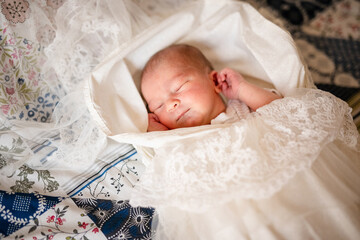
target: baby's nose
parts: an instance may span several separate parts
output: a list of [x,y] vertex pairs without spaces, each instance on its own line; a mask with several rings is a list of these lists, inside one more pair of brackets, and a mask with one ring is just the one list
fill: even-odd
[[167,111],[170,112],[176,109],[180,104],[180,100],[176,99],[172,99],[168,101],[167,106]]

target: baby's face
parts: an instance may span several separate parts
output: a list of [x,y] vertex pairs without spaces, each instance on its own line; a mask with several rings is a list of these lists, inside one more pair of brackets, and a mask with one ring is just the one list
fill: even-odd
[[185,127],[189,127],[209,124],[212,119],[225,110],[225,106],[219,95],[220,90],[215,84],[212,78],[218,74],[214,71],[210,73],[199,71],[193,67],[185,66],[174,66],[168,63],[164,63],[159,65],[150,73],[144,76],[142,82],[142,92],[151,112],[157,115],[161,123],[170,129]]

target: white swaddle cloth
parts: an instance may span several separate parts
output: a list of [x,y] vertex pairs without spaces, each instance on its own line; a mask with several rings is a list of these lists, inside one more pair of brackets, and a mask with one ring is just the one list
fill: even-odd
[[[279,196],[289,191],[290,199],[311,207],[312,200],[304,195],[296,200],[294,193],[289,190],[289,183],[304,184],[302,191],[309,193],[321,188],[320,181],[302,180],[295,174],[309,170],[316,159],[327,159],[321,155],[330,144],[335,152],[337,148],[334,141],[341,145],[341,151],[349,147],[346,163],[358,157],[358,134],[352,120],[348,105],[330,94],[313,89],[297,89],[313,87],[312,83],[289,34],[263,17],[247,3],[225,1],[220,3],[209,2],[194,4],[140,34],[130,43],[118,48],[91,73],[86,90],[87,105],[94,118],[106,134],[115,141],[133,144],[143,157],[146,168],[141,180],[134,190],[131,203],[135,205],[151,206],[156,208],[160,219],[158,236],[173,239],[209,239],[219,237],[223,239],[238,239],[247,238],[262,239],[278,237],[316,238],[316,236],[338,236],[339,228],[333,227],[334,217],[326,224],[308,221],[303,214],[311,208],[301,210],[286,206]],[[210,125],[159,132],[146,133],[147,125],[147,110],[139,92],[140,73],[147,60],[157,51],[173,43],[186,43],[198,47],[216,68],[230,67],[240,72],[248,79],[265,87],[274,87],[285,97],[259,109],[248,118],[232,124]],[[345,198],[344,209],[354,208],[354,201],[359,202],[359,188],[351,184],[347,189],[342,184],[335,191]],[[343,215],[339,218],[348,223],[347,234],[358,237],[359,220],[340,211]],[[330,208],[336,200],[323,193],[314,208]],[[269,217],[262,208],[266,204],[279,214]],[[345,176],[359,184],[359,176],[350,171]],[[332,232],[320,235],[318,229],[331,226]],[[295,221],[285,222],[290,217],[301,216]],[[253,213],[240,214],[245,209],[252,209]],[[334,154],[333,161],[344,160]],[[348,168],[356,172],[359,165]],[[228,224],[215,234],[223,224]],[[330,180],[327,185],[333,185]]]
[[[295,88],[313,86],[300,59],[293,41],[289,34],[263,17],[247,3],[227,1],[217,3],[210,1],[193,3],[186,9],[145,31],[134,39],[131,43],[123,45],[118,48],[93,71],[88,82],[87,98],[89,108],[105,133],[120,142],[128,142],[140,146],[156,147],[158,143],[140,142],[145,134],[136,134],[146,132],[147,126],[147,112],[139,92],[140,77],[141,71],[148,59],[157,51],[173,43],[186,43],[198,47],[210,60],[217,70],[226,66],[238,70],[250,80],[265,86],[275,87],[283,95],[289,94]],[[178,130],[184,133],[198,131],[191,129]],[[160,133],[152,133],[150,138],[165,135]]]

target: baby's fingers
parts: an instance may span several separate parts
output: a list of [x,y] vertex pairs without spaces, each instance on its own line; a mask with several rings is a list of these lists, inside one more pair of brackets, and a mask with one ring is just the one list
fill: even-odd
[[156,114],[153,113],[149,113],[148,116],[148,120],[151,121],[155,122],[159,122],[159,120]]
[[229,85],[227,81],[226,80],[221,82],[221,86],[222,92],[225,92],[228,88],[229,90]]
[[222,70],[218,75],[218,80],[219,84],[222,84],[222,82],[226,81],[226,72],[225,74]]

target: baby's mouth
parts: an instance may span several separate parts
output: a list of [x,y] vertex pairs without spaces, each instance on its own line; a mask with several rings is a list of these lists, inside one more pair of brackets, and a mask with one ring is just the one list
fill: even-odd
[[177,117],[176,122],[177,122],[191,109],[187,109],[187,110],[183,112]]

